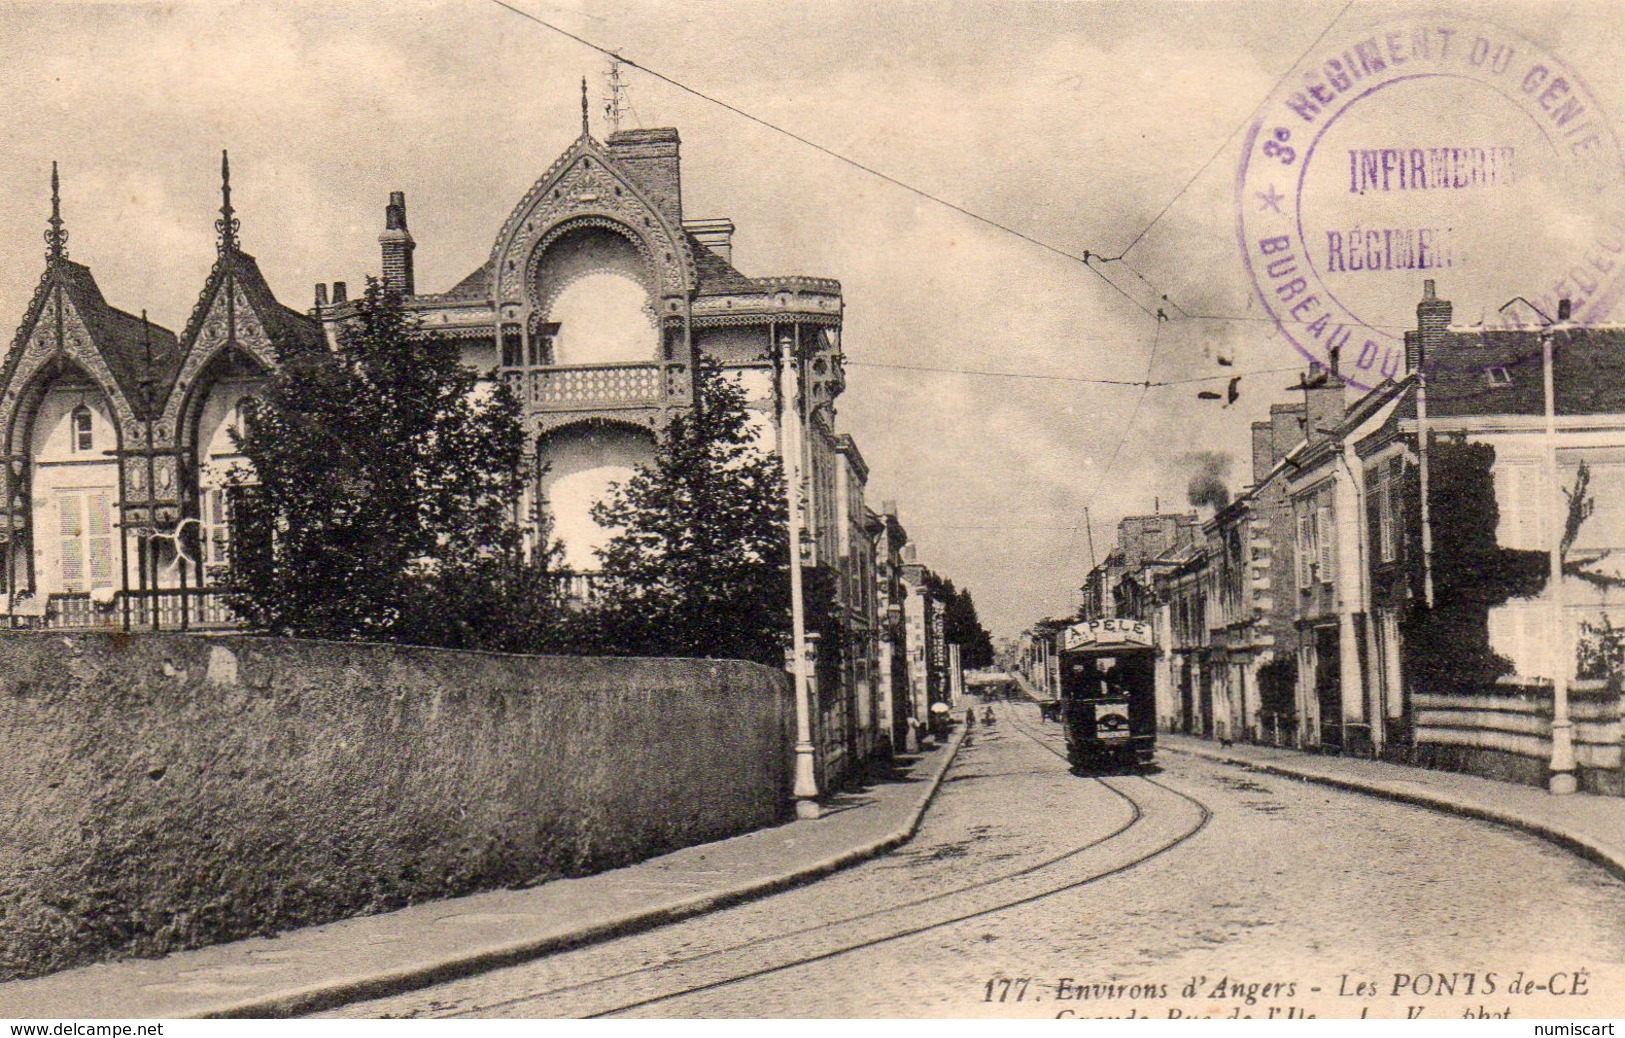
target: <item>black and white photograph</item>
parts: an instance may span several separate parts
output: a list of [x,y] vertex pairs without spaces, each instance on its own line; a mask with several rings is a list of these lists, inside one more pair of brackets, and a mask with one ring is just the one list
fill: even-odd
[[1606,1035],[1625,1014],[1625,144],[1625,7],[1603,0],[408,0],[12,0],[0,6],[0,1016],[10,1036],[184,1036],[187,1020],[449,1021],[639,1019],[1514,1021],[1522,1034]]

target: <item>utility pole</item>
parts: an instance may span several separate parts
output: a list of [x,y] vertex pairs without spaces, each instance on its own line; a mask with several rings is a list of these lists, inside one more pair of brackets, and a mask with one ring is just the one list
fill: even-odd
[[1433,572],[1433,543],[1431,522],[1429,445],[1427,423],[1427,381],[1426,368],[1428,359],[1425,355],[1416,372],[1417,380],[1416,396],[1418,461],[1420,500],[1420,530],[1423,566],[1424,601],[1428,610],[1432,611],[1435,602]]
[[801,514],[803,492],[801,466],[803,433],[800,400],[799,358],[794,335],[786,331],[780,336],[781,390],[779,397],[780,446],[785,470],[792,623],[792,641],[796,736],[793,791],[798,818],[818,818],[821,814],[811,729],[811,682],[808,668],[801,552],[802,525]]
[[[1503,312],[1515,302],[1522,302],[1541,318],[1540,340],[1542,351],[1544,408],[1544,474],[1549,496],[1548,509],[1549,542],[1548,633],[1549,654],[1553,692],[1549,792],[1554,795],[1567,795],[1576,792],[1573,728],[1568,701],[1568,673],[1573,657],[1566,634],[1562,565],[1563,539],[1567,516],[1558,460],[1556,427],[1553,342],[1555,335],[1554,322],[1527,300],[1517,297],[1502,307]],[[1560,300],[1557,324],[1566,324],[1570,316],[1570,301]]]
[[[1549,321],[1541,329],[1545,422],[1545,457],[1552,514],[1549,565],[1550,601],[1549,636],[1552,658],[1553,704],[1551,773],[1548,790],[1555,795],[1573,794],[1577,789],[1572,726],[1568,706],[1568,670],[1572,656],[1566,635],[1562,561],[1562,540],[1567,518],[1558,465],[1555,410],[1554,363],[1553,351],[1554,329]],[[1569,301],[1562,300],[1557,320],[1565,323],[1569,317]]]
[[1084,507],[1085,519],[1085,524],[1091,571],[1096,567],[1096,557],[1092,534],[1092,526],[1089,507]]

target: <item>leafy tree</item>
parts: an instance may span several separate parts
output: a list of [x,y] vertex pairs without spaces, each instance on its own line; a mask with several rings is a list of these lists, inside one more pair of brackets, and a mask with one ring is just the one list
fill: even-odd
[[947,641],[961,646],[961,664],[968,669],[979,669],[990,665],[994,659],[991,635],[981,624],[969,589],[957,589],[952,580],[927,572],[926,582],[933,595],[943,604],[945,637]]
[[232,433],[253,470],[237,472],[239,509],[238,530],[262,530],[258,550],[238,550],[233,559],[234,607],[253,624],[273,632],[339,639],[376,639],[458,647],[521,649],[548,626],[551,584],[547,576],[548,551],[537,564],[526,560],[514,511],[526,481],[519,403],[503,386],[486,392],[451,340],[417,334],[396,293],[370,278],[353,320],[341,328],[337,350],[286,349],[247,426]]
[[[1497,541],[1499,514],[1493,476],[1495,448],[1488,444],[1435,441],[1430,448],[1432,471],[1429,502],[1434,544],[1449,546],[1432,554],[1434,608],[1427,609],[1421,551],[1408,552],[1411,594],[1401,623],[1407,645],[1408,681],[1426,691],[1478,692],[1514,669],[1511,661],[1493,651],[1488,628],[1489,611],[1515,597],[1535,597],[1545,588],[1547,563],[1544,552],[1500,547]],[[1406,471],[1406,500],[1420,501],[1419,474],[1414,470]]]
[[960,636],[959,642],[962,646],[962,662],[966,668],[978,669],[990,666],[994,660],[994,652],[991,635],[981,624],[973,598],[968,587],[959,590],[957,601],[951,615],[956,623],[956,628]]
[[[583,635],[592,650],[619,655],[737,658],[782,667],[789,623],[789,569],[784,475],[780,459],[756,447],[743,388],[724,377],[716,363],[703,359],[697,371],[697,406],[673,418],[658,439],[654,461],[620,485],[592,511],[596,523],[620,532],[598,552],[602,567],[600,603],[585,620]],[[814,583],[808,589],[810,630],[829,614],[829,594]],[[825,637],[822,652],[838,651],[838,638]]]

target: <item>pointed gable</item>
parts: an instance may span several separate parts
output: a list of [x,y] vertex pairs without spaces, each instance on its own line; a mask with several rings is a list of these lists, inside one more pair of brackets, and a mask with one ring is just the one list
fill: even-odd
[[[280,350],[320,346],[326,343],[318,321],[278,302],[252,255],[233,249],[224,253],[211,271],[179,341],[181,352],[189,359],[200,350],[211,353],[231,341],[269,369],[275,366]],[[230,288],[229,304],[225,291]]]
[[[60,264],[65,292],[82,320],[95,350],[101,356],[137,417],[154,416],[167,386],[174,376],[179,360],[178,341],[175,332],[108,304],[88,267],[65,260]],[[150,401],[144,388],[151,385]]]
[[180,339],[181,362],[164,413],[172,420],[179,402],[187,397],[200,372],[225,349],[239,349],[267,371],[274,368],[284,352],[325,346],[325,337],[317,320],[279,304],[253,257],[240,249],[240,222],[231,201],[229,154],[221,151],[221,210],[216,224],[218,256]]
[[101,384],[120,420],[147,416],[143,385],[154,386],[154,405],[174,372],[179,354],[175,333],[108,304],[88,267],[61,257],[51,259],[31,302],[0,376],[8,388],[5,408],[7,428],[14,417],[19,388],[27,384],[54,358],[70,360]]
[[235,348],[269,373],[287,353],[326,348],[326,339],[317,320],[284,306],[275,297],[253,257],[231,245],[223,250],[209,276],[178,343],[178,360],[163,411],[165,429],[180,429],[180,410],[192,395],[203,372],[220,355]]
[[584,224],[612,225],[628,233],[654,272],[659,296],[685,298],[697,280],[695,253],[687,235],[667,211],[676,205],[675,198],[665,199],[664,206],[649,196],[643,182],[649,179],[622,168],[615,153],[584,133],[564,152],[529,190],[509,216],[495,242],[489,262],[490,294],[499,305],[524,304],[529,287],[530,264],[563,225]]

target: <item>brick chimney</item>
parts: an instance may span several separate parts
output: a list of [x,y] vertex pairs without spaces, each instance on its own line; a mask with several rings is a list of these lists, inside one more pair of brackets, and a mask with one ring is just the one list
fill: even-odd
[[1347,405],[1345,391],[1345,384],[1337,373],[1330,371],[1324,371],[1310,377],[1311,386],[1306,391],[1307,405],[1305,437],[1313,442],[1327,438],[1327,430],[1332,430],[1341,424],[1346,414]]
[[612,133],[608,139],[607,146],[617,164],[637,185],[671,223],[679,226],[682,222],[680,175],[680,138],[676,128],[627,129]]
[[1407,373],[1419,370],[1428,357],[1434,354],[1446,341],[1453,310],[1451,302],[1437,298],[1434,279],[1426,279],[1424,283],[1423,297],[1417,307],[1418,329],[1413,333],[1408,331],[1405,336]]
[[1251,423],[1252,467],[1252,481],[1255,486],[1262,483],[1275,464],[1271,421],[1261,421]]
[[413,268],[413,255],[415,243],[408,229],[404,191],[393,191],[386,209],[386,228],[379,236],[382,258],[382,281],[385,287],[393,289],[404,297],[415,294],[415,282]]
[[1273,404],[1270,409],[1270,420],[1272,468],[1305,438],[1305,407],[1302,403]]

